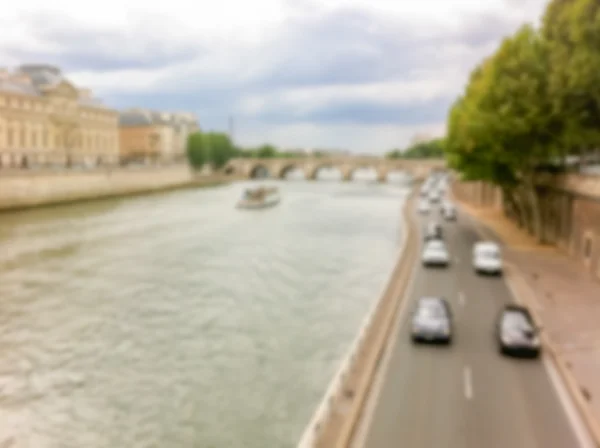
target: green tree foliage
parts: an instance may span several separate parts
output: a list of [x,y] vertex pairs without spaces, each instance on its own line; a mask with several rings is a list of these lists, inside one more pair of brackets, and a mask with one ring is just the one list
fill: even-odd
[[541,167],[555,164],[569,154],[582,154],[600,146],[600,2],[596,0],[552,0],[545,11],[540,32],[526,25],[512,36],[504,40],[496,52],[481,63],[473,72],[461,97],[456,100],[448,115],[445,151],[448,162],[467,179],[489,181],[501,187],[508,205],[523,224],[538,238],[542,240],[540,195],[536,186]]
[[433,139],[433,140],[417,143],[407,148],[403,151],[397,149],[393,150],[386,154],[386,157],[392,159],[398,159],[402,158],[407,159],[415,159],[438,158],[444,157],[444,139]]
[[548,77],[554,112],[560,120],[560,129],[559,140],[565,153],[577,153],[583,155],[588,149],[597,147],[600,143],[600,2],[596,0],[553,0],[548,6],[544,18],[541,32],[547,47],[549,63]]
[[201,132],[192,133],[188,138],[187,147],[187,154],[190,165],[197,169],[201,168],[206,164],[210,164],[215,169],[219,169],[225,166],[230,159],[235,158],[272,158],[283,157],[292,158],[305,156],[304,152],[296,151],[288,151],[284,152],[280,151],[274,146],[270,144],[266,144],[254,149],[247,149],[236,147],[231,141],[228,135],[224,133],[214,132],[203,133]]
[[203,133],[199,131],[192,134],[188,137],[187,150],[188,161],[194,168],[198,169],[202,168],[205,164],[210,164],[216,169],[223,167],[231,158],[236,157],[239,153],[230,140],[227,134],[215,132]]
[[256,150],[256,156],[262,158],[273,158],[278,157],[278,153],[277,149],[273,146],[269,144],[265,144],[261,146]]
[[232,158],[236,156],[236,149],[227,134],[216,132],[209,132],[204,136],[208,146],[210,155],[209,160],[215,169],[220,169]]
[[201,169],[205,164],[209,162],[209,158],[208,147],[205,141],[203,134],[200,132],[195,132],[188,137],[187,146],[187,155],[190,165],[196,169]]

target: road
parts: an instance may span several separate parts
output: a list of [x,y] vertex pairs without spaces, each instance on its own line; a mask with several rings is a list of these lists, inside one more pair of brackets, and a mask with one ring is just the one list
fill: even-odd
[[[501,357],[495,344],[493,328],[497,313],[503,304],[512,301],[511,293],[502,278],[486,278],[475,275],[470,264],[471,247],[480,239],[473,223],[463,214],[459,214],[458,222],[442,224],[454,263],[447,269],[426,269],[419,266],[413,280],[412,290],[387,362],[383,366],[380,388],[370,416],[371,422],[363,434],[366,448],[408,447],[413,448],[483,448],[572,448],[580,445],[545,362],[541,360],[520,360]],[[450,301],[455,317],[455,333],[453,346],[413,346],[409,337],[410,312],[417,298],[426,295],[443,295]],[[430,219],[442,222],[436,206],[429,217],[418,217],[420,227]]]

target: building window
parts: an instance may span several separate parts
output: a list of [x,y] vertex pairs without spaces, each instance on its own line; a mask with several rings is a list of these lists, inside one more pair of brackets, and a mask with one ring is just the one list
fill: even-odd
[[589,259],[591,257],[592,253],[592,247],[593,249],[592,243],[592,239],[588,236],[586,236],[584,242],[584,257],[585,259]]
[[36,148],[38,144],[37,137],[37,129],[35,130],[33,130],[31,134],[31,143],[32,147]]
[[49,147],[48,146],[48,130],[46,129],[44,129],[42,133],[42,146],[45,148]]
[[7,129],[7,145],[9,148],[13,148],[14,144],[14,131],[12,127],[12,126],[9,125]]
[[26,130],[22,127],[21,126],[20,135],[20,145],[23,146],[27,146],[26,141]]

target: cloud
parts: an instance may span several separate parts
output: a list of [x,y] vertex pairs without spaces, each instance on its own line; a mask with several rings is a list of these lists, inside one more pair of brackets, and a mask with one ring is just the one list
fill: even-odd
[[[254,141],[259,129],[263,139],[289,147],[295,141],[314,139],[312,146],[331,145],[353,149],[375,146],[357,134],[373,135],[369,129],[403,129],[402,133],[382,132],[389,141],[380,140],[379,150],[407,143],[422,128],[442,130],[447,108],[461,89],[472,67],[524,20],[534,20],[541,12],[541,0],[517,3],[504,0],[477,1],[473,0],[422,0],[415,2],[348,0],[313,1],[309,0],[273,0],[201,2],[174,0],[153,6],[137,0],[112,1],[83,5],[57,0],[51,6],[38,0],[21,0],[0,22],[5,37],[0,44],[0,57],[7,61],[54,63],[63,67],[77,84],[90,87],[114,107],[137,106],[197,112],[204,127],[225,129],[229,114],[245,124],[237,134],[242,143]],[[328,130],[350,126],[357,131],[328,135]],[[62,7],[69,15],[59,12]]]

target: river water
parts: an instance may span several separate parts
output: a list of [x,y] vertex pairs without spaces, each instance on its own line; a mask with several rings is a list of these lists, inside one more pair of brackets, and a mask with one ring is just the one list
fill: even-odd
[[135,198],[109,200],[0,215],[0,441],[13,440],[13,447],[47,448],[186,447],[270,448],[291,447],[296,443],[371,304],[379,297],[396,258],[401,239],[400,216],[406,189],[391,185],[325,182],[281,182],[283,201],[278,207],[260,211],[239,211],[233,207],[245,183],[209,189],[187,190]]

